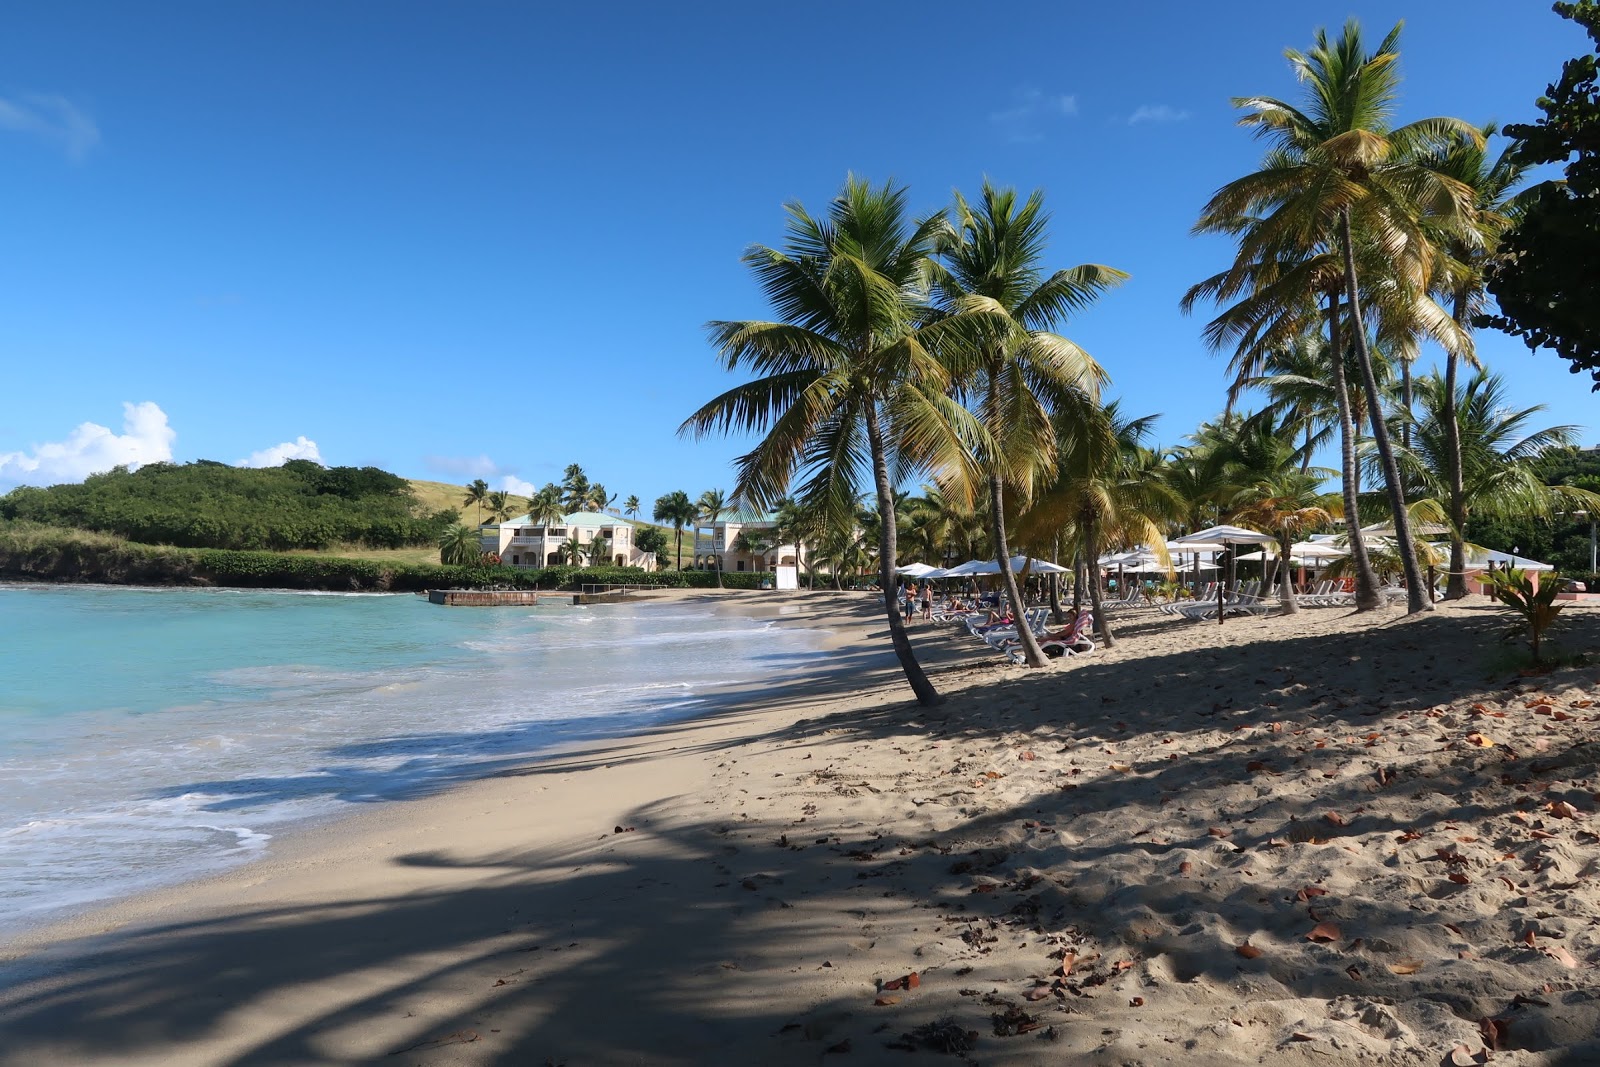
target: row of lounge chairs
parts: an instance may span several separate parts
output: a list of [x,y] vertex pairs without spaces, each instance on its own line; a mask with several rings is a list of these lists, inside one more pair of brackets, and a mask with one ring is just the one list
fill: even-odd
[[[1021,622],[1030,629],[1047,655],[1069,656],[1090,654],[1096,649],[1090,636],[1093,623],[1093,613],[1083,611],[1070,626],[1052,630],[1050,623],[1050,609],[1041,607],[1027,610]],[[987,612],[956,615],[945,613],[943,621],[957,621],[966,627],[969,633],[1005,655],[1012,663],[1021,664],[1025,659],[1016,621],[989,624]]]

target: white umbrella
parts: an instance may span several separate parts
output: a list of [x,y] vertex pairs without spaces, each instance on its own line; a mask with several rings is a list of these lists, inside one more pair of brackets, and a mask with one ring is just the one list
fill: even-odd
[[[1225,546],[1236,544],[1258,544],[1262,545],[1275,544],[1277,540],[1276,536],[1231,525],[1218,525],[1173,539],[1178,544],[1197,547],[1203,545],[1209,548],[1219,543]],[[1219,625],[1223,622],[1226,613],[1222,606],[1223,588],[1219,582],[1218,595],[1218,613]]]
[[897,573],[915,578],[920,577],[926,577],[931,572],[937,569],[931,566],[918,562],[895,569]]
[[956,577],[999,573],[998,563],[992,560],[972,560],[945,570],[944,577]]
[[1019,555],[1010,559],[1013,570],[1019,572],[1026,567],[1036,574],[1068,573],[1070,569],[1051,562],[1033,558],[1024,557]]

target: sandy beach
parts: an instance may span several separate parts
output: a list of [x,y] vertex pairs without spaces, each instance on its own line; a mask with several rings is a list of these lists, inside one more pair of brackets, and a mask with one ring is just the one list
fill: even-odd
[[[631,738],[583,746],[427,799],[396,803],[290,838],[253,866],[108,907],[10,946],[0,980],[0,1065],[591,1064],[1043,1063],[1232,1065],[1481,1063],[1600,1064],[1600,820],[1600,666],[1518,677],[1500,640],[1507,614],[1479,597],[1423,617],[1312,609],[1293,617],[1194,624],[1146,610],[1118,616],[1119,646],[1033,671],[1010,666],[953,629],[919,622],[913,636],[947,702],[916,708],[888,652],[879,602],[865,595],[684,594],[687,598],[833,630],[831,672],[808,684],[729,693],[713,713]],[[1600,609],[1571,607],[1562,637],[1569,650],[1600,644]]]

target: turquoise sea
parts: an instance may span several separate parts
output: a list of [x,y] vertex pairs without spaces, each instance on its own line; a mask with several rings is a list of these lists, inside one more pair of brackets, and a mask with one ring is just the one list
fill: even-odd
[[749,681],[802,669],[820,656],[817,632],[714,613],[708,608],[669,603],[576,607],[557,602],[532,608],[444,608],[407,595],[0,585],[0,930],[39,923],[94,902],[203,874],[259,854],[274,834],[369,803],[397,803],[497,770],[569,740],[612,735],[696,712],[721,683]]

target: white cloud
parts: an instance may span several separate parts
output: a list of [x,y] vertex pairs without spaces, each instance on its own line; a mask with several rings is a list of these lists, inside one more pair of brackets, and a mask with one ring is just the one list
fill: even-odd
[[92,118],[64,97],[56,94],[27,94],[14,98],[0,97],[0,129],[30,134],[59,145],[73,161],[81,161],[100,141],[100,131]]
[[1029,142],[1042,140],[1044,135],[1039,129],[1041,122],[1047,119],[1074,116],[1078,114],[1078,104],[1075,96],[1063,94],[1048,94],[1036,87],[1017,91],[1014,95],[1012,106],[990,114],[989,119],[1010,141]]
[[319,463],[323,462],[317,444],[301,434],[293,441],[281,443],[252,453],[247,458],[237,461],[236,466],[255,468],[266,468],[280,466],[288,460],[303,459]]
[[537,490],[533,483],[523,480],[513,475],[506,475],[501,480],[498,488],[516,495],[530,497],[534,495]]
[[1176,122],[1185,120],[1190,117],[1190,113],[1167,105],[1142,105],[1136,109],[1128,119],[1130,125],[1146,122]]
[[431,471],[456,477],[488,478],[502,473],[501,468],[486,453],[473,457],[464,457],[431,455],[424,458],[424,463]]
[[90,422],[84,422],[71,431],[64,441],[36,445],[31,452],[0,453],[0,482],[42,485],[80,481],[91,474],[106,471],[121,464],[134,469],[145,464],[172,460],[176,432],[168,424],[167,416],[157,404],[147,401],[139,403],[124,402],[123,434],[117,434],[107,427]]

